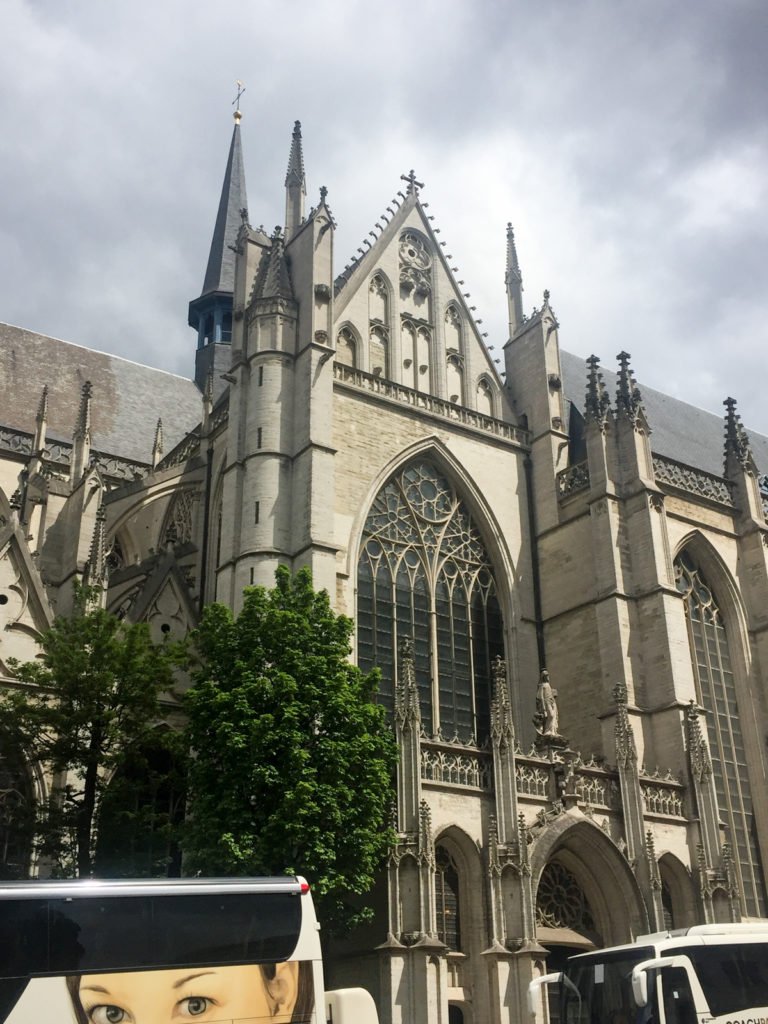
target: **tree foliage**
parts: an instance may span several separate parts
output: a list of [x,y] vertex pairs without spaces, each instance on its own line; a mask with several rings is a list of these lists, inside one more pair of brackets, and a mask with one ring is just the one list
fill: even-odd
[[39,762],[55,781],[47,806],[40,808],[36,827],[39,850],[50,861],[55,874],[89,876],[93,871],[99,814],[109,783],[151,738],[159,717],[159,695],[173,686],[173,660],[171,646],[153,644],[147,623],[128,625],[97,605],[95,589],[76,585],[73,613],[59,618],[40,636],[40,659],[22,664],[9,660],[13,673],[22,686],[0,693],[0,732],[15,738],[29,762]]
[[315,592],[308,569],[293,575],[284,567],[278,569],[274,589],[248,588],[238,617],[220,604],[209,605],[193,640],[199,661],[186,701],[189,745],[192,752],[189,771],[190,802],[185,847],[189,867],[210,875],[303,873],[310,879],[324,924],[339,931],[365,918],[367,912],[353,909],[354,897],[369,891],[390,839],[389,821],[396,750],[381,707],[373,703],[377,675],[365,675],[348,661],[352,621],[333,612],[326,592]]

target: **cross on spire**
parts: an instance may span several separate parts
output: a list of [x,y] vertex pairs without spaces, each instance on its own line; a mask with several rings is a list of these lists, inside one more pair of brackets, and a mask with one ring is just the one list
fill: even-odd
[[236,123],[240,122],[242,115],[240,109],[239,102],[242,95],[246,91],[242,81],[236,79],[237,93],[235,98],[232,102],[236,109],[233,115]]
[[401,175],[401,180],[408,182],[408,195],[415,193],[419,189],[424,187],[424,183],[417,181],[414,170],[411,168],[409,175]]

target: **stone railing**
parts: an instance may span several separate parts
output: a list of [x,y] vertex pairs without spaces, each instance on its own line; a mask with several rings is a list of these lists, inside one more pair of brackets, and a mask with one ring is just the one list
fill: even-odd
[[601,769],[583,769],[577,772],[576,789],[580,802],[591,807],[613,810],[619,810],[621,805],[620,789],[616,777]]
[[641,773],[641,789],[645,811],[649,814],[684,818],[684,797],[685,787],[669,772],[658,771],[651,773],[643,769]]
[[519,795],[547,799],[550,794],[550,778],[551,766],[548,762],[540,763],[527,759],[523,759],[518,756],[516,760],[516,787]]
[[[92,449],[90,456],[90,465],[97,467],[103,475],[112,483],[130,481],[143,478],[150,469],[148,464],[115,456]],[[34,434],[3,427],[0,430],[0,450],[29,459],[33,454]],[[53,465],[68,471],[71,463],[72,444],[66,442],[47,440],[43,455],[43,463]]]
[[733,506],[732,496],[726,481],[715,475],[685,465],[665,457],[653,455],[653,465],[656,482],[666,484],[679,490],[686,491],[727,506]]
[[421,776],[423,781],[478,790],[489,791],[492,787],[492,764],[490,754],[475,748],[425,741],[421,743]]
[[158,470],[166,469],[186,462],[200,452],[200,437],[196,434],[191,434],[186,437],[159,462],[157,466]]
[[384,378],[370,374],[339,363],[334,362],[334,378],[341,384],[363,390],[390,400],[398,402],[424,412],[527,446],[530,442],[530,434],[525,430],[516,426],[456,404],[404,386]]
[[586,460],[560,471],[557,475],[557,491],[559,499],[563,500],[590,487],[590,480],[588,464]]

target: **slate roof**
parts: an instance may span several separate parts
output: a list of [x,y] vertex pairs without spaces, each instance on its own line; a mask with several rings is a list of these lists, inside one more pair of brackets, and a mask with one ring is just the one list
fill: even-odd
[[48,438],[70,442],[79,412],[82,385],[89,379],[93,387],[91,419],[92,447],[100,452],[144,463],[150,463],[158,417],[162,418],[165,453],[169,451],[200,422],[202,411],[201,394],[194,382],[173,374],[16,327],[0,323],[0,425],[33,434],[43,385],[49,386],[48,417]]
[[231,247],[235,244],[242,220],[240,211],[247,207],[247,195],[239,125],[236,121],[232,137],[203,287],[201,295],[220,291],[233,293],[234,287],[234,276],[235,254]]
[[[718,416],[646,386],[638,382],[651,432],[650,437],[652,452],[721,477],[724,470],[724,413]],[[560,350],[564,393],[580,412],[584,411],[587,376],[587,365],[585,359]],[[745,424],[757,466],[761,474],[768,473],[768,437],[753,431]],[[617,375],[601,364],[606,387],[615,405]]]

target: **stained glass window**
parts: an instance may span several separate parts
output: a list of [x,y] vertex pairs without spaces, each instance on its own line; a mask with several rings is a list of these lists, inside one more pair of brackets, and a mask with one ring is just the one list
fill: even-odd
[[706,712],[708,739],[719,809],[727,822],[746,914],[766,916],[766,901],[760,856],[756,838],[752,796],[726,628],[715,597],[691,555],[684,550],[675,562],[677,588],[684,595],[691,653],[699,700]]
[[358,661],[363,670],[378,667],[382,674],[380,700],[392,710],[399,644],[405,636],[412,639],[423,726],[428,735],[467,742],[480,742],[488,735],[492,659],[497,655],[504,656],[503,625],[492,566],[479,532],[470,513],[445,476],[431,463],[425,460],[412,463],[395,475],[376,496],[366,522],[358,570]]

